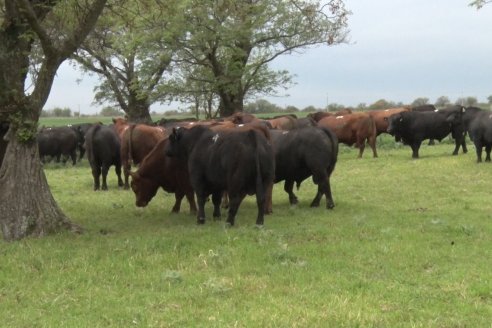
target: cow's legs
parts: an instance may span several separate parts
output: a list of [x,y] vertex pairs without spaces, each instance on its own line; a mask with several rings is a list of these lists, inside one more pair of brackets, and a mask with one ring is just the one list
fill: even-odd
[[195,200],[194,193],[193,191],[190,191],[185,194],[185,195],[189,203],[190,207],[190,213],[194,214],[197,213],[197,208]]
[[419,158],[419,154],[420,142],[415,142],[410,145],[412,150],[412,158],[416,158],[415,159]]
[[[464,140],[464,138],[456,138],[455,141],[455,148],[452,154],[453,155],[458,155],[460,146],[462,145],[462,140]],[[466,145],[465,146],[466,148]]]
[[184,196],[184,193],[181,191],[176,191],[175,194],[175,203],[171,211],[173,213],[178,213],[180,212],[180,208],[182,200]]
[[333,209],[335,205],[332,197],[331,188],[330,184],[329,177],[327,177],[323,179],[318,183],[318,189],[317,193],[310,206],[313,207],[318,207],[320,203],[322,195],[325,195],[326,201],[326,205],[327,209]]
[[461,140],[461,144],[463,153],[467,153],[466,137],[466,133],[464,133]]
[[363,153],[365,148],[365,143],[364,141],[360,142],[359,143],[359,139],[356,144],[356,145],[359,149],[359,153],[358,158],[362,158]]
[[269,184],[266,191],[265,210],[265,214],[270,214],[273,212],[272,209],[272,200],[273,186],[273,182]]
[[123,166],[124,184],[124,190],[129,189],[129,173],[131,169],[131,165],[130,164],[128,161],[124,161],[122,166]]
[[477,163],[483,162],[482,161],[482,144],[479,140],[475,140],[475,145],[477,157]]
[[71,151],[70,156],[72,161],[72,165],[76,165],[77,156],[76,149],[75,147],[72,152]]
[[197,224],[204,224],[205,222],[205,215],[204,206],[206,201],[207,195],[206,195],[202,192],[197,192],[199,191],[196,192],[197,198],[198,211],[197,214]]
[[284,191],[288,194],[289,198],[289,201],[291,205],[294,205],[298,203],[298,199],[296,195],[295,195],[293,191],[294,182],[295,181],[286,179],[284,183]]
[[490,154],[491,152],[492,146],[491,144],[487,144],[485,147],[486,154],[486,158],[485,160],[486,162],[490,162],[491,160]]
[[109,166],[105,165],[103,165],[102,168],[102,185],[101,189],[104,190],[108,190],[107,183],[107,175],[109,170]]
[[100,180],[101,170],[100,166],[95,166],[95,164],[92,168],[92,172],[94,183],[94,190],[99,190],[100,188]]
[[267,199],[267,195],[269,186],[264,185],[261,192],[256,191],[256,196],[257,210],[257,216],[256,225],[261,226],[264,222],[265,206]]
[[[226,222],[231,226],[233,226],[235,222],[235,217],[237,213],[240,204],[245,196],[246,195],[240,194],[233,194],[229,193],[229,204],[228,217]],[[263,207],[261,210],[261,216],[263,219]],[[259,224],[263,224],[263,220],[262,222]],[[257,225],[258,223],[258,218],[257,220]]]
[[220,220],[221,218],[221,213],[220,209],[222,200],[222,197],[224,193],[220,192],[216,192],[212,194],[212,201],[214,209],[213,212],[213,216],[214,220]]
[[[121,165],[116,164],[115,167],[115,172],[117,176],[118,180],[118,186],[121,187],[123,186],[123,181],[121,177]],[[109,170],[109,167],[108,168]]]
[[376,158],[378,157],[377,153],[376,144],[376,135],[375,135],[368,138],[368,143],[370,146],[373,152],[373,157]]

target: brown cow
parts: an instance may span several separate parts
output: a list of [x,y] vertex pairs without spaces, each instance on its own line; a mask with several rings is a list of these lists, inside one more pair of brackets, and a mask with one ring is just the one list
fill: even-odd
[[190,212],[195,214],[197,209],[193,190],[190,183],[188,171],[186,165],[182,165],[177,159],[171,158],[165,155],[165,149],[169,141],[166,137],[157,143],[153,149],[142,161],[139,168],[136,172],[129,172],[132,178],[131,187],[136,196],[136,206],[141,207],[145,207],[155,195],[160,186],[164,191],[175,193],[175,203],[171,211],[177,213],[180,211],[181,201],[185,195],[190,205]]
[[129,128],[130,124],[129,124],[127,119],[122,117],[118,117],[112,119],[114,126],[114,128],[116,132],[120,139],[120,143],[123,139],[123,135],[125,131]]
[[409,109],[405,107],[400,107],[396,108],[393,108],[381,110],[375,110],[367,111],[368,114],[373,118],[376,125],[377,134],[378,136],[383,133],[387,133],[387,129],[389,124],[388,119],[391,115],[405,111],[409,111]]
[[128,179],[131,168],[132,162],[137,165],[143,160],[146,155],[150,153],[157,143],[165,137],[165,128],[158,126],[151,126],[144,124],[132,124],[122,132],[121,141],[121,163],[123,167],[124,179],[124,188],[129,189]]
[[323,118],[318,122],[318,126],[330,128],[336,135],[339,142],[344,143],[350,146],[355,145],[355,147],[359,148],[359,158],[361,158],[365,147],[365,141],[369,144],[373,151],[373,156],[377,158],[376,141],[376,126],[372,117],[366,113],[359,112],[359,113],[348,114],[341,116],[330,116]]
[[297,126],[297,117],[296,117],[292,115],[284,115],[276,117],[275,117],[271,119],[267,119],[264,121],[266,121],[270,124],[272,129],[289,130],[295,129]]
[[336,112],[321,112],[321,111],[308,114],[307,117],[311,118],[312,119],[316,122],[319,122],[322,118],[332,116],[340,116],[349,114],[353,113],[351,112],[353,111],[347,108]]

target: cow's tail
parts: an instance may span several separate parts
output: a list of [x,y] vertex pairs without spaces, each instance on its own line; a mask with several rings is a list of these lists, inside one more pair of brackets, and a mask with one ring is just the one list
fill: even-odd
[[94,158],[94,151],[93,142],[94,136],[100,129],[101,125],[99,124],[94,124],[92,130],[91,128],[85,137],[85,139],[84,143],[88,158],[89,162],[93,162]]
[[133,155],[132,157],[133,152],[132,148],[133,132],[136,126],[136,124],[131,124],[128,129],[129,129],[128,148],[128,164],[131,166],[133,163]]
[[258,147],[259,147],[258,139],[259,137],[255,130],[250,130],[249,133],[250,138],[251,136],[252,145],[254,150],[255,156],[256,179],[256,194],[258,199],[263,199],[264,201],[266,196],[264,190],[262,174],[260,161],[259,156],[259,151]]
[[329,165],[327,169],[328,176],[330,176],[333,171],[334,171],[338,156],[338,150],[339,148],[338,141],[337,137],[333,131],[326,127],[320,127],[327,136],[329,138],[331,146],[331,160],[329,161]]

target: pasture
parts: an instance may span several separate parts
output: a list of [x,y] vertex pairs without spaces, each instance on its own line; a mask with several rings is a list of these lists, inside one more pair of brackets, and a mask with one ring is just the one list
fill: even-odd
[[412,161],[410,148],[389,146],[389,138],[385,138],[376,160],[367,148],[362,159],[357,159],[357,150],[341,146],[338,163],[332,178],[332,189],[336,207],[332,212],[323,208],[308,208],[316,190],[310,180],[305,181],[297,193],[300,203],[292,208],[280,183],[275,186],[273,198],[273,214],[265,218],[265,227],[255,228],[256,208],[254,197],[247,197],[239,209],[235,228],[224,228],[224,222],[211,221],[211,204],[207,205],[207,223],[197,227],[195,217],[188,213],[188,204],[184,201],[181,214],[169,215],[175,197],[160,191],[145,209],[135,208],[133,191],[118,190],[113,167],[108,176],[109,192],[92,192],[92,177],[86,159],[75,167],[47,164],[45,172],[55,198],[68,216],[87,230],[84,234],[76,235],[67,232],[53,236],[10,243],[0,242],[0,325],[10,327],[354,327],[490,327],[492,316],[492,206],[491,198],[492,166],[489,162],[476,165],[473,145],[468,154],[451,155],[453,145],[422,146],[420,159]]

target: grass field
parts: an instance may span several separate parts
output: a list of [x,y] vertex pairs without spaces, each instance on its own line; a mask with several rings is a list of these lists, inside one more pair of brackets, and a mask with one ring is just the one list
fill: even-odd
[[[226,230],[223,223],[210,220],[203,226],[197,226],[195,217],[188,214],[188,204],[184,203],[181,214],[169,215],[174,196],[160,192],[145,209],[136,208],[132,191],[117,190],[114,170],[110,171],[108,192],[92,192],[92,178],[86,160],[75,167],[48,164],[45,170],[53,194],[67,215],[87,230],[82,236],[66,233],[39,239],[29,239],[11,243],[0,242],[0,326],[7,327],[451,327],[492,327],[492,207],[491,196],[492,164],[486,163],[476,165],[473,146],[468,154],[451,157],[453,145],[441,144],[434,146],[422,146],[420,160],[412,160],[410,147],[382,147],[379,158],[373,159],[367,148],[363,159],[356,159],[357,150],[343,147],[331,182],[336,209],[308,208],[316,190],[310,180],[305,181],[298,192],[300,204],[291,208],[280,184],[274,190],[274,213],[266,217],[264,229],[255,228],[256,211],[254,197],[248,197],[240,208],[235,227]],[[211,218],[211,209],[208,203],[207,214]]]

